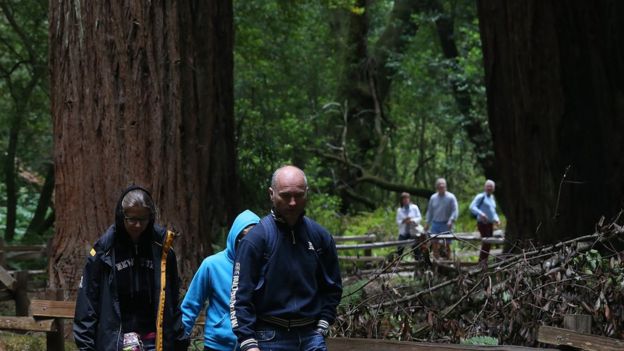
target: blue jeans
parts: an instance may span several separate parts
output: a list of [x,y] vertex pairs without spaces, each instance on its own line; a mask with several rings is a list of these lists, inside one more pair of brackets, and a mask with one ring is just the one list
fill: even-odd
[[296,328],[289,330],[279,327],[263,326],[254,332],[261,351],[327,351],[324,337],[311,327]]
[[429,232],[432,234],[438,234],[450,231],[450,229],[448,226],[447,222],[445,222],[433,221],[430,228]]

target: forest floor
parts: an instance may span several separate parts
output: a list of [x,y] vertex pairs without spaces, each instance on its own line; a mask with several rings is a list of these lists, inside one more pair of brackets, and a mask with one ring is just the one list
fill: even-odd
[[406,264],[399,259],[389,259],[375,269],[362,269],[345,278],[346,284],[335,330],[336,336],[450,343],[472,343],[529,346],[539,346],[537,336],[540,325],[562,327],[564,316],[572,314],[584,314],[592,317],[591,334],[624,339],[624,228],[614,223],[599,228],[596,233],[550,246],[537,247],[513,254],[493,256],[486,270],[477,266],[463,267],[459,265],[430,267],[421,262]]

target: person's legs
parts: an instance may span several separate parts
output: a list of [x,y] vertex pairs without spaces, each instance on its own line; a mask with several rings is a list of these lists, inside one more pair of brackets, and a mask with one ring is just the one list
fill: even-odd
[[[477,224],[480,234],[482,238],[487,238],[492,236],[493,232],[493,224],[489,223],[484,223],[478,222]],[[491,244],[487,243],[482,243],[481,250],[479,258],[479,262],[483,262],[487,264]]]
[[441,256],[445,258],[450,259],[451,257],[451,250],[450,246],[452,241],[451,239],[444,239],[444,248],[441,253]]
[[[448,252],[447,241],[443,239],[432,239],[432,249],[434,258],[447,257],[444,251]],[[440,234],[448,232],[449,228],[445,222],[439,222],[433,221],[430,231],[431,234]]]
[[[405,234],[404,232],[404,234],[400,234],[398,238],[399,241],[403,240],[407,240],[411,238],[410,237],[409,233]],[[404,250],[404,246],[399,246],[397,249],[397,255],[400,256],[402,255]]]
[[429,249],[429,244],[427,235],[423,233],[417,239],[414,250],[415,250],[415,259],[419,260],[422,259],[424,263],[430,266],[431,264]]

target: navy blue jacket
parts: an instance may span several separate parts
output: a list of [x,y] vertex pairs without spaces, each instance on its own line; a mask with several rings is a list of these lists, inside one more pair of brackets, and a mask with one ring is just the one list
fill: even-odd
[[262,219],[261,224],[254,227],[242,241],[236,253],[230,306],[232,328],[238,339],[242,351],[258,345],[254,335],[256,321],[268,317],[276,317],[289,320],[298,319],[311,319],[324,324],[334,323],[337,308],[342,294],[342,285],[335,243],[331,235],[320,225],[303,215],[293,228],[271,215]]
[[[77,298],[73,329],[75,341],[79,350],[94,350],[117,351],[122,349],[123,337],[122,315],[118,293],[118,278],[115,272],[115,246],[121,238],[128,235],[123,227],[123,215],[120,199],[116,209],[116,223],[110,226],[106,232],[99,238],[88,256],[81,280]],[[177,270],[176,256],[171,249],[167,255],[166,270],[165,300],[163,326],[163,350],[186,350],[189,342],[184,333],[178,301],[180,281]],[[165,233],[165,229],[155,224],[152,217],[147,228],[143,233],[141,238],[146,240],[154,268],[154,276],[152,289],[154,298],[157,302],[160,295],[160,284],[162,248]],[[155,316],[158,304],[154,303],[151,315]],[[129,191],[138,187],[132,187],[123,192],[122,197]]]

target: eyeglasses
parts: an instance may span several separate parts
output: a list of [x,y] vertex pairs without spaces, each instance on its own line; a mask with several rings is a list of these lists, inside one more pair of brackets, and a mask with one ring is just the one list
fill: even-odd
[[124,218],[127,223],[131,225],[144,224],[148,222],[149,218],[128,217],[126,215]]

